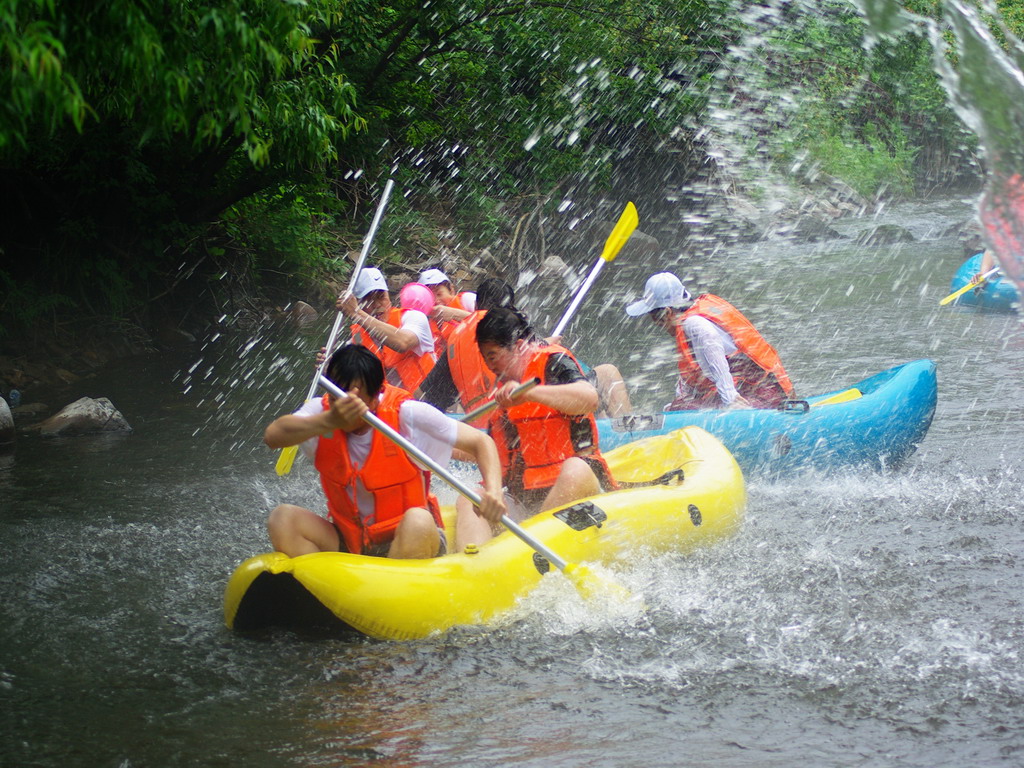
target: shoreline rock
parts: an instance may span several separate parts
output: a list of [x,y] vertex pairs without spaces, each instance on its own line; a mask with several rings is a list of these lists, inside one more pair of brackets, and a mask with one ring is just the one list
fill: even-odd
[[[228,315],[221,304],[211,304],[196,312],[193,306],[178,319],[163,314],[150,333],[135,323],[99,318],[86,323],[68,320],[6,336],[0,349],[0,394],[19,388],[35,399],[48,402],[112,361],[157,349],[174,350],[197,345],[224,325],[225,317],[235,329],[280,319],[304,331],[314,329],[320,316],[333,313],[333,297],[345,289],[348,282],[338,275],[324,274],[317,285],[293,283],[273,299],[268,295],[243,296]],[[767,199],[755,199],[743,186],[724,177],[698,185],[665,190],[666,206],[641,214],[641,225],[623,249],[624,259],[657,262],[673,254],[698,259],[712,259],[721,248],[779,238],[810,242],[844,237],[828,224],[840,218],[863,217],[877,202],[865,200],[840,181],[821,175],[811,180],[813,187],[788,186]],[[516,286],[527,273],[576,285],[614,225],[615,207],[606,206],[605,213],[588,216],[557,231],[538,223],[535,231],[517,229],[500,247],[459,248],[451,240],[385,267],[390,289],[396,291],[426,267],[441,267],[460,288],[470,290],[485,276],[500,276]],[[943,234],[950,237],[958,235],[967,256],[979,251],[981,244],[976,222],[966,221]],[[864,236],[866,248],[907,240],[909,233],[878,227]],[[352,263],[358,253],[351,252],[346,259]]]
[[0,397],[0,450],[1,450],[13,444],[15,439],[15,433],[14,418],[10,408],[6,400]]
[[48,437],[79,435],[103,432],[112,432],[129,433],[133,430],[126,420],[109,399],[82,397],[62,409],[58,413],[39,424],[36,428],[41,436]]

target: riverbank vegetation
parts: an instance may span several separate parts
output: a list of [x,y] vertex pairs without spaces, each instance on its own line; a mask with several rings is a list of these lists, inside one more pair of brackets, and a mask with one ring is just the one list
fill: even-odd
[[[377,259],[429,259],[447,249],[494,248],[571,199],[583,214],[633,198],[643,210],[658,208],[666,188],[685,189],[708,175],[710,146],[725,105],[745,102],[747,117],[732,111],[750,150],[795,183],[812,183],[818,173],[840,178],[865,196],[911,196],[978,175],[973,142],[948,106],[933,70],[928,40],[913,36],[865,50],[860,18],[847,2],[781,3],[774,9],[721,0],[441,2],[308,0],[304,2],[111,0],[97,4],[50,0],[1,0],[0,5],[0,184],[6,204],[0,272],[0,347],[22,353],[42,331],[81,329],[87,319],[115,319],[143,329],[231,311],[247,298],[287,297],[348,271],[343,255],[358,248],[384,178],[392,175],[399,185],[378,239]],[[906,0],[913,11],[939,14],[939,3]],[[758,12],[767,14],[767,32],[751,43]]]

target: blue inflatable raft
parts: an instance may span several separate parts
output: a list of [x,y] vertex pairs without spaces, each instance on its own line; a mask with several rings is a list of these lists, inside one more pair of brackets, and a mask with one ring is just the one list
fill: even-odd
[[[981,310],[1004,312],[1014,312],[1018,310],[1020,299],[1018,291],[1011,281],[1000,273],[987,280],[982,289],[968,291],[957,298],[954,303],[961,306],[975,307]],[[951,281],[950,288],[951,293],[967,285],[980,269],[983,254],[979,253],[966,260],[957,271]]]
[[780,410],[756,409],[669,411],[652,415],[635,414],[622,418],[597,420],[602,452],[645,437],[695,425],[715,435],[730,450],[745,473],[777,475],[807,471],[826,472],[854,467],[894,469],[905,461],[923,439],[932,421],[937,401],[936,365],[930,360],[923,359],[896,366],[858,382],[848,388],[799,400],[786,401]]

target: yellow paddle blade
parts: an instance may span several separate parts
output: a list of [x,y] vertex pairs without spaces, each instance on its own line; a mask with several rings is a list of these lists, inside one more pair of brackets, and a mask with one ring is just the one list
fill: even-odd
[[944,306],[970,290],[974,289],[979,283],[971,281],[961,288],[939,301],[940,306]]
[[279,476],[287,475],[291,470],[293,464],[298,450],[298,446],[290,446],[281,450],[279,457],[275,466],[276,471]]
[[607,262],[612,262],[638,225],[639,221],[637,209],[632,202],[628,202],[624,210],[606,242],[600,258]]
[[624,601],[632,600],[633,596],[629,590],[605,576],[599,576],[585,566],[569,562],[563,572],[574,584],[585,598],[590,599],[596,597],[610,597]]
[[946,305],[965,293],[979,286],[985,282],[988,277],[998,272],[999,267],[993,267],[993,268],[971,280],[964,286],[939,301],[940,306]]

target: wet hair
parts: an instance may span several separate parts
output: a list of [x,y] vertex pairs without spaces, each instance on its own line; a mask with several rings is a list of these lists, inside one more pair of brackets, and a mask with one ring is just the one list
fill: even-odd
[[513,308],[500,307],[488,310],[477,326],[476,333],[476,340],[479,345],[485,343],[493,343],[506,348],[513,346],[515,342],[521,339],[533,340],[536,335],[527,318],[522,312]]
[[330,359],[326,371],[326,376],[343,390],[348,390],[358,383],[362,382],[368,396],[373,397],[379,393],[384,383],[384,368],[379,358],[366,347],[358,344],[347,344],[336,350]]
[[514,289],[505,281],[498,278],[485,278],[478,286],[476,290],[476,306],[478,310],[488,310],[503,307],[515,309],[515,296]]

